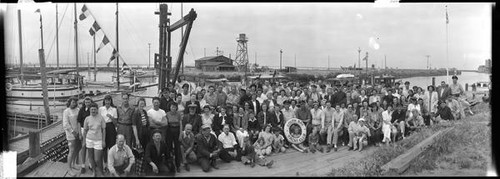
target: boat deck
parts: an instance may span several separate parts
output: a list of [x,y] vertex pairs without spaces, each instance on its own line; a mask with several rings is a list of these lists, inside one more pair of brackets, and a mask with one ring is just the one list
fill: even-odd
[[[286,153],[282,154],[274,154],[266,158],[269,160],[275,160],[274,165],[270,168],[264,167],[257,165],[253,168],[240,162],[234,161],[227,163],[217,159],[219,170],[212,169],[207,173],[203,172],[201,168],[198,164],[190,164],[191,170],[189,173],[182,168],[181,172],[175,175],[179,177],[210,177],[219,176],[223,177],[246,176],[326,176],[334,168],[338,168],[352,161],[361,159],[368,154],[372,153],[377,147],[367,147],[363,152],[355,151],[348,151],[346,146],[339,148],[338,152],[322,153],[318,152],[314,153],[301,153],[292,149],[288,149]],[[92,177],[92,172],[87,171],[85,174],[80,174],[79,170],[74,170],[69,173],[67,163],[47,161],[47,162],[27,174],[26,177]]]

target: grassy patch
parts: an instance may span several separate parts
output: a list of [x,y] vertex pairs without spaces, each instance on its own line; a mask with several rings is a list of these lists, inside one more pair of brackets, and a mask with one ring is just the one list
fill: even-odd
[[456,127],[447,133],[438,137],[434,143],[430,146],[428,150],[412,163],[409,168],[405,173],[408,175],[414,175],[426,170],[433,170],[437,169],[450,170],[479,169],[487,171],[488,159],[491,155],[491,128],[484,123],[477,123],[479,122],[491,120],[491,115],[489,111],[489,107],[481,107],[475,115],[470,117],[456,123]]

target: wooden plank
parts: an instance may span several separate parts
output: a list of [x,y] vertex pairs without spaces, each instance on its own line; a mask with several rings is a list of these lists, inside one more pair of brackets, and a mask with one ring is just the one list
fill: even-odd
[[453,127],[438,132],[429,137],[418,144],[403,154],[400,155],[383,166],[382,167],[383,173],[387,174],[395,172],[395,173],[400,174],[404,172],[409,166],[411,162],[430,146],[434,141],[435,138],[441,134],[445,133],[453,129],[455,127]]
[[55,171],[52,176],[46,176],[49,177],[64,177],[68,171],[69,168],[68,168],[67,164],[60,162],[54,162],[54,165],[51,166],[51,169]]
[[46,161],[43,165],[43,166],[37,168],[33,171],[37,171],[35,173],[35,177],[42,177],[44,176],[44,172],[53,164],[53,161]]

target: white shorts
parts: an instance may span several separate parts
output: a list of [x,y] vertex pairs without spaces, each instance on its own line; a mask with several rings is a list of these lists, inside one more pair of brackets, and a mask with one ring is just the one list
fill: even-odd
[[103,148],[102,143],[104,142],[101,140],[92,140],[87,138],[86,141],[86,147],[88,148],[92,148],[98,150],[102,150]]

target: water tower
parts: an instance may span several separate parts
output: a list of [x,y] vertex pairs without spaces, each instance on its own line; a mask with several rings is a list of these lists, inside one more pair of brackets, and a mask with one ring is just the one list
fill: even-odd
[[239,34],[239,37],[236,39],[238,43],[236,55],[236,57],[234,61],[235,63],[235,65],[238,69],[238,71],[246,71],[249,61],[248,55],[247,44],[248,40],[245,34],[241,33],[243,34]]

